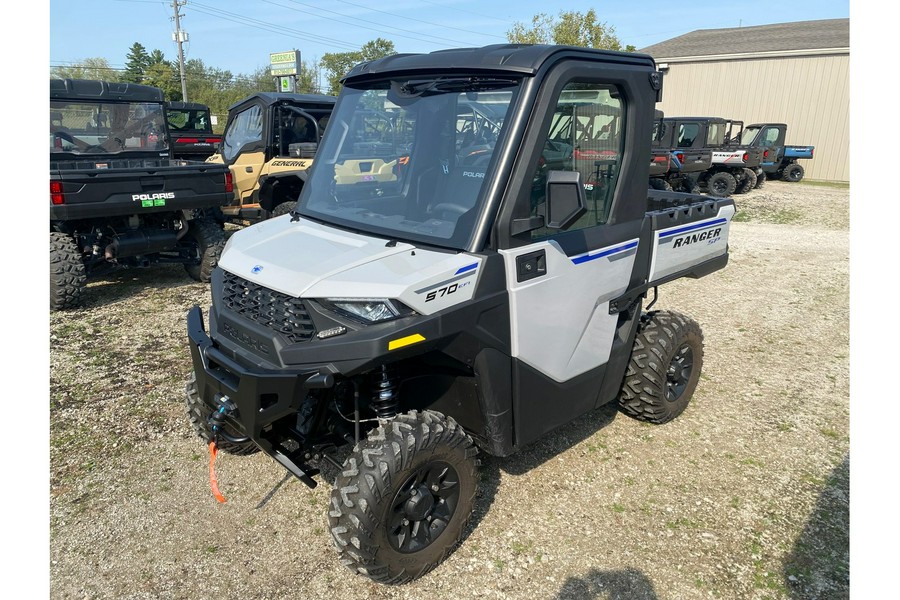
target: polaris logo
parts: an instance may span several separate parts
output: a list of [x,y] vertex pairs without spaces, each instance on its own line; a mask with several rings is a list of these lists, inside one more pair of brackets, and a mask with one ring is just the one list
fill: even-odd
[[229,337],[253,350],[267,356],[270,354],[268,346],[263,342],[246,333],[239,331],[228,323],[222,323],[222,331]]
[[477,178],[482,178],[486,177],[484,172],[476,172],[464,171],[463,174],[464,177]]
[[696,234],[688,235],[675,239],[673,244],[673,248],[681,247],[707,240],[709,243],[713,243],[719,236],[722,228],[716,228],[715,230],[711,230]]
[[132,194],[132,200],[137,202],[138,201],[156,200],[163,199],[175,199],[175,192],[164,192],[166,193],[142,194]]

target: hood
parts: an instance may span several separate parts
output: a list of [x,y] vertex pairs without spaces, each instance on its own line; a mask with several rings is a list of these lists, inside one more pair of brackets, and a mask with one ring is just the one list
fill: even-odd
[[379,261],[392,255],[407,252],[413,249],[412,245],[400,242],[388,247],[387,240],[328,227],[303,219],[293,223],[289,215],[267,220],[232,234],[218,263],[223,269],[250,281],[295,297],[300,297],[312,286],[318,282],[373,261]]

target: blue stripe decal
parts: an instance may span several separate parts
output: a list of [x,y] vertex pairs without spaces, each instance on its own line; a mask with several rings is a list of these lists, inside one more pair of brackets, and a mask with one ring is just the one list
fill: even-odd
[[579,256],[571,259],[574,264],[579,264],[608,256],[636,248],[639,242],[635,241],[624,245],[612,248],[608,250],[594,254],[588,254]]
[[474,269],[478,267],[478,263],[474,263],[467,266],[461,268],[457,270],[455,274],[460,274]]
[[702,229],[729,222],[726,218],[723,218],[712,221],[702,222],[671,231],[659,234],[659,238],[660,240],[698,229]]

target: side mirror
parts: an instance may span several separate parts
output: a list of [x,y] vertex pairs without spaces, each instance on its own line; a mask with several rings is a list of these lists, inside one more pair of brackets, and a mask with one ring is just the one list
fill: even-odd
[[572,226],[577,220],[587,212],[586,201],[584,189],[579,171],[555,171],[548,171],[546,185],[546,227],[554,229],[565,230]]

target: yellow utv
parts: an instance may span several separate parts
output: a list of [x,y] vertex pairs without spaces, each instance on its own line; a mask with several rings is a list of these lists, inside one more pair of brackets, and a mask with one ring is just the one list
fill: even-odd
[[260,92],[251,95],[230,107],[222,141],[216,153],[209,157],[206,162],[224,163],[230,167],[234,182],[234,194],[230,203],[222,208],[222,221],[246,225],[274,216],[291,212],[305,182],[319,143],[336,101],[335,97],[322,95]]

